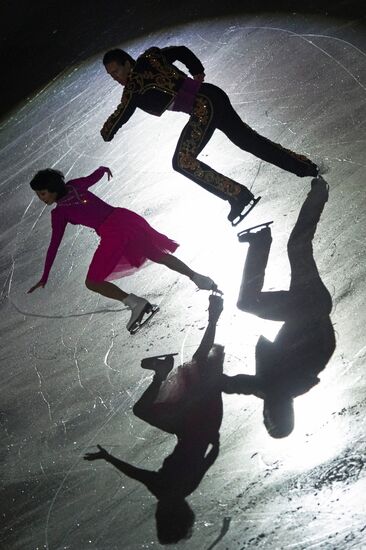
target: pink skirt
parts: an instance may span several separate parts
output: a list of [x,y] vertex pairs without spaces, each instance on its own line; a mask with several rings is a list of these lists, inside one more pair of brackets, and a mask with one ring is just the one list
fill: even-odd
[[131,274],[141,267],[147,260],[158,261],[166,254],[174,252],[179,245],[174,241],[152,228],[144,218],[126,208],[115,208],[114,210],[97,230],[101,240],[95,252],[88,271],[87,278],[92,281],[97,282],[114,280]]

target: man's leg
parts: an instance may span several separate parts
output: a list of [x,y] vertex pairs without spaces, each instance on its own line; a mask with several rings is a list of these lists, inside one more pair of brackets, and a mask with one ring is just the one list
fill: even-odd
[[245,261],[237,305],[240,310],[253,314],[264,319],[279,321],[284,321],[287,316],[289,308],[290,294],[288,291],[279,291],[263,292],[262,289],[264,281],[265,271],[272,241],[270,229],[268,227],[255,233],[249,233],[248,236],[249,247]]
[[134,415],[151,425],[170,433],[175,433],[174,426],[174,415],[170,404],[154,403],[158,397],[161,386],[173,366],[173,361],[168,360],[172,356],[166,356],[166,359],[151,358],[155,363],[148,366],[145,364],[151,359],[145,359],[141,362],[143,367],[153,369],[155,373],[151,383],[133,407],[133,411]]
[[210,99],[204,95],[199,94],[196,99],[191,117],[182,132],[173,157],[173,168],[205,189],[224,200],[228,200],[231,205],[236,204],[241,210],[254,199],[254,195],[244,186],[235,181],[230,178],[219,173],[206,164],[196,159],[211,137],[216,127],[216,113]]
[[217,126],[235,145],[244,150],[271,164],[302,177],[308,176],[315,177],[318,175],[318,167],[311,161],[306,156],[298,154],[262,136],[256,132],[245,123],[241,119],[232,106],[228,97],[227,100],[221,107],[222,115],[219,120]]
[[301,208],[298,218],[289,238],[287,248],[291,271],[290,291],[299,303],[299,307],[303,309],[310,307],[317,316],[326,316],[330,314],[332,307],[332,299],[319,274],[313,253],[313,248],[312,243],[318,223],[324,207],[328,199],[328,184],[320,178],[316,180],[313,180],[311,189]]

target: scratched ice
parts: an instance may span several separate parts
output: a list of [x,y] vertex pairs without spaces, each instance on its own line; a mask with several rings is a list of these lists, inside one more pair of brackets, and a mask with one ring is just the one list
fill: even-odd
[[[192,284],[153,264],[119,284],[126,290],[144,294],[162,308],[148,329],[131,338],[124,328],[128,317],[124,307],[91,294],[82,284],[98,238],[86,228],[68,227],[47,287],[27,296],[26,291],[39,279],[50,232],[49,212],[32,194],[27,182],[38,169],[54,166],[70,178],[88,174],[100,165],[110,166],[115,178],[97,184],[93,191],[113,204],[126,206],[146,216],[149,222],[181,243],[178,255],[200,271],[210,273],[225,291],[224,310],[218,325],[216,341],[226,346],[225,374],[255,373],[255,344],[262,333],[273,342],[281,325],[238,311],[236,302],[248,245],[238,243],[226,220],[227,206],[172,171],[170,161],[186,115],[169,113],[158,119],[138,112],[109,145],[102,142],[98,130],[119,101],[121,91],[105,74],[99,58],[68,69],[2,124],[0,241],[1,335],[1,401],[3,506],[0,546],[6,548],[136,549],[158,547],[155,523],[155,500],[143,485],[102,461],[87,463],[81,458],[100,444],[115,456],[141,468],[157,471],[176,445],[173,436],[148,425],[133,415],[132,406],[151,382],[150,372],[139,368],[143,357],[176,352],[175,367],[191,358],[202,337],[207,317],[207,294],[196,293]],[[364,377],[365,275],[365,91],[366,82],[365,35],[357,37],[357,46],[345,40],[340,22],[262,17],[203,22],[175,29],[173,43],[189,45],[204,62],[207,80],[223,87],[246,122],[268,137],[327,165],[330,194],[313,240],[314,256],[321,277],[332,297],[337,346],[316,387],[295,400],[295,430],[283,440],[271,439],[262,424],[262,401],[254,396],[225,395],[219,456],[188,501],[197,518],[188,548],[363,548],[365,533],[365,384]],[[309,180],[301,180],[240,151],[218,132],[201,155],[207,163],[244,183],[263,199],[242,228],[274,219],[271,248],[264,289],[288,289],[290,273],[286,252],[287,240],[311,185]],[[125,45],[134,55],[153,44],[160,46],[172,43],[171,30]]]

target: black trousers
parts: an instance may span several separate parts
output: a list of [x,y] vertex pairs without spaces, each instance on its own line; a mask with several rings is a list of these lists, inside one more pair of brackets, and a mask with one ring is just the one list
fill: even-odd
[[173,157],[173,168],[212,193],[225,200],[240,198],[241,202],[245,197],[250,201],[254,195],[243,185],[219,173],[201,161],[197,160],[198,155],[209,141],[215,129],[219,129],[236,145],[241,149],[251,153],[261,159],[299,176],[316,175],[316,166],[304,156],[299,155],[260,135],[243,122],[232,106],[230,100],[224,91],[214,85],[203,83],[196,97],[192,113],[188,122],[182,132]]

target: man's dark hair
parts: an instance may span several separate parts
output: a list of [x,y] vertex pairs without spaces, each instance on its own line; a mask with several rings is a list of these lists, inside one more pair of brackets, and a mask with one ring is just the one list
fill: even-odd
[[192,535],[192,531],[195,519],[195,515],[194,513],[186,501],[178,496],[177,498],[163,499],[158,501],[155,515],[156,519],[157,534],[160,543],[164,545],[176,543],[183,539],[189,539]]
[[106,52],[103,58],[103,63],[105,66],[109,63],[112,62],[116,62],[121,65],[124,65],[128,60],[132,66],[135,64],[135,60],[126,52],[124,50],[118,49],[114,49]]
[[64,175],[60,171],[52,169],[43,169],[45,170],[38,171],[31,181],[30,184],[31,188],[36,191],[47,190],[52,193],[57,192],[57,198],[61,198],[63,196],[67,194],[67,189],[65,184]]

